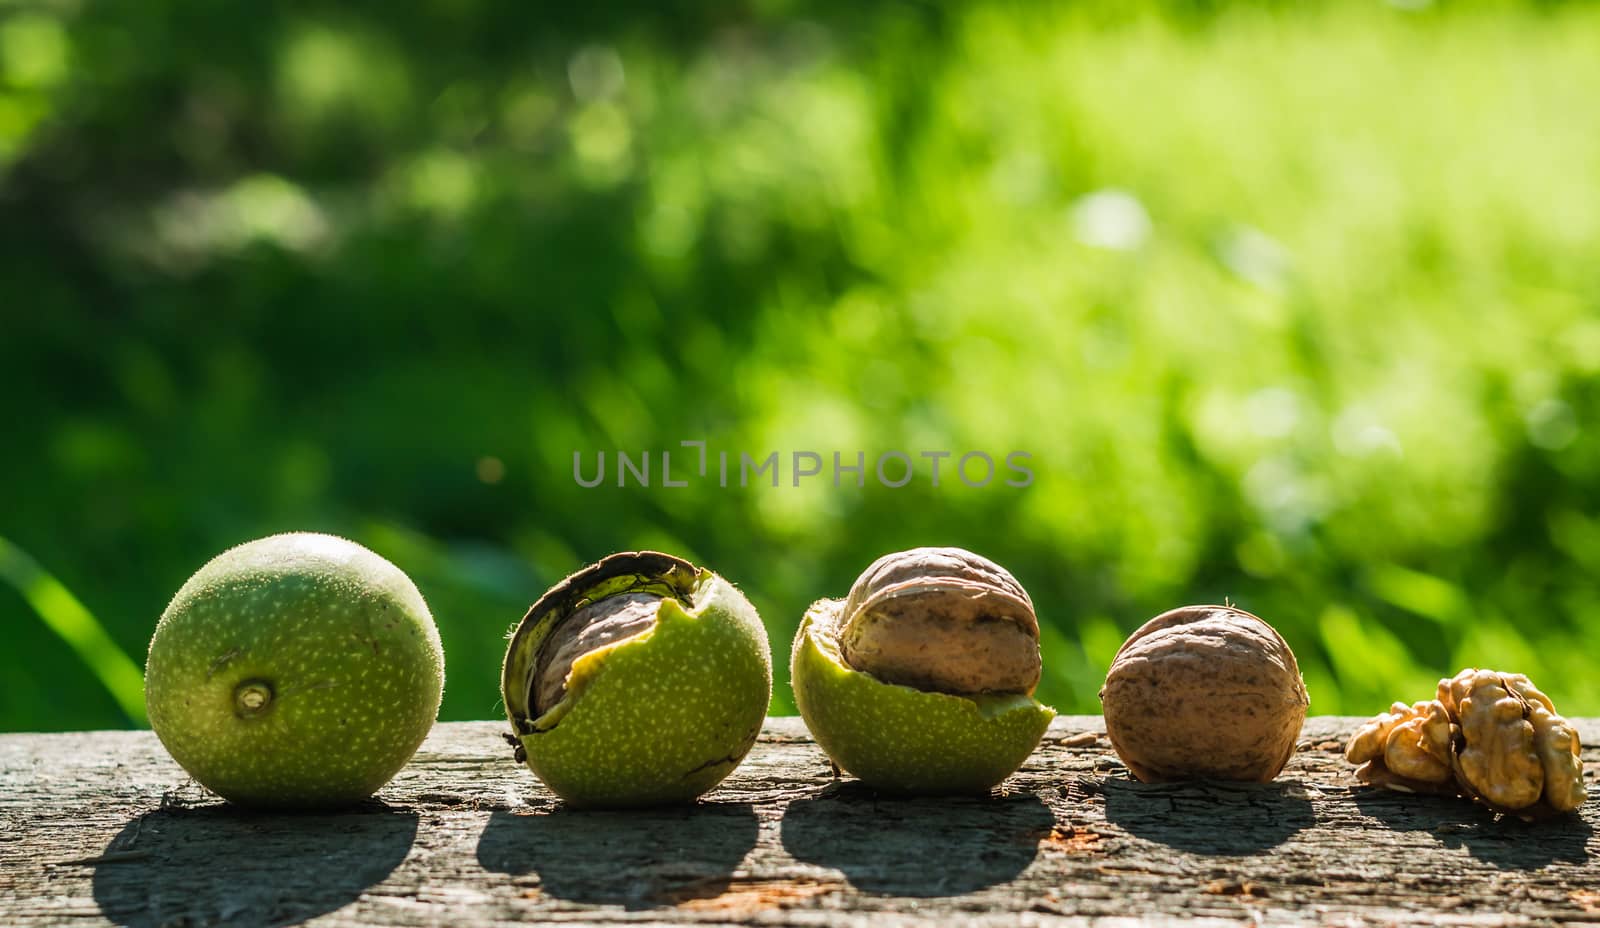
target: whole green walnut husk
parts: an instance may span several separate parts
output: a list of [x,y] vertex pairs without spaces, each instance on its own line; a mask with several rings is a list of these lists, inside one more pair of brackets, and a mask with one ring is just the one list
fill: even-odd
[[804,615],[794,643],[791,672],[796,704],[817,742],[842,769],[885,791],[918,794],[985,792],[1014,772],[1034,750],[1055,712],[1031,697],[1041,674],[1037,619],[1028,595],[1012,575],[994,562],[960,548],[917,548],[884,556],[864,570],[845,600],[819,600]]
[[437,629],[419,590],[400,569],[361,545],[329,534],[288,533],[248,542],[216,556],[182,586],[160,619],[150,644],[146,672],[146,702],[152,727],[173,758],[199,783],[233,803],[262,808],[313,809],[349,804],[370,797],[406,764],[431,729],[442,699],[443,655]]
[[560,581],[531,607],[512,635],[503,667],[502,690],[517,755],[558,796],[577,807],[637,807],[689,801],[711,789],[737,767],[757,739],[771,697],[771,659],[766,631],[749,600],[722,577],[679,558],[655,552],[628,552],[612,555]]

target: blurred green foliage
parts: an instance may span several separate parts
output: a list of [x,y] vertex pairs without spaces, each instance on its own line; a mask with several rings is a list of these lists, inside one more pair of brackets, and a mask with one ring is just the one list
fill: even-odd
[[[1009,566],[1033,594],[1045,627],[1043,698],[1065,711],[1093,711],[1104,668],[1127,631],[1170,605],[1227,598],[1274,621],[1299,653],[1317,713],[1371,713],[1470,663],[1526,671],[1571,714],[1600,714],[1600,512],[1600,262],[1600,7],[1541,3],[1120,4],[804,5],[778,0],[553,13],[480,2],[225,5],[14,1],[0,5],[0,526],[10,590],[0,589],[0,729],[51,729],[130,725],[128,668],[107,641],[138,661],[166,598],[206,559],[231,544],[284,529],[332,530],[363,542],[410,571],[435,609],[449,660],[444,718],[494,718],[503,634],[547,584],[614,549],[659,547],[713,566],[748,592],[770,624],[780,664],[801,611],[887,550],[922,544],[966,545]],[[730,452],[1031,451],[1034,486],[880,485],[727,488],[577,487],[572,452],[673,450],[687,438]],[[782,672],[773,711],[793,710]]]

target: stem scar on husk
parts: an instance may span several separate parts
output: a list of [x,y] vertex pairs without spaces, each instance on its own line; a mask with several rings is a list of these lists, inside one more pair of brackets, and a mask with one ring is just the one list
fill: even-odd
[[234,692],[235,715],[242,719],[259,717],[271,709],[274,704],[275,691],[270,681],[251,679],[243,682],[236,686]]

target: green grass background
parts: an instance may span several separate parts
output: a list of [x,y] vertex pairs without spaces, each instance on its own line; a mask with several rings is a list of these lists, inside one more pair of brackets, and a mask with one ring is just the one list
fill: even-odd
[[[444,719],[495,717],[503,634],[547,584],[614,549],[657,547],[706,563],[743,587],[768,621],[780,665],[804,606],[847,585],[879,553],[919,544],[962,544],[1008,565],[1033,595],[1043,624],[1044,698],[1064,711],[1092,711],[1107,663],[1127,631],[1168,606],[1228,598],[1276,623],[1298,653],[1317,713],[1372,713],[1469,663],[1527,672],[1570,714],[1600,714],[1600,440],[1600,7],[1547,3],[1045,4],[672,4],[539,14],[479,1],[256,5],[0,3],[0,628],[0,729],[73,729],[137,724],[141,658],[157,616],[183,579],[225,546],[283,529],[319,529],[356,538],[410,571],[436,612],[449,660]],[[704,438],[713,451],[1031,451],[1037,481],[1025,490],[917,480],[907,487],[576,487],[572,451],[660,450]],[[793,711],[782,671],[772,710]]]

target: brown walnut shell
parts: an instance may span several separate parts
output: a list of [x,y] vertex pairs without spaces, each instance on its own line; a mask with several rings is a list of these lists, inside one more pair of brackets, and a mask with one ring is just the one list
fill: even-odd
[[1100,694],[1108,735],[1118,755],[1140,781],[1155,782],[1203,778],[1264,782],[1275,778],[1293,752],[1307,711],[1308,698],[1293,652],[1281,636],[1261,618],[1230,606],[1199,605],[1177,608],[1156,617],[1134,632],[1117,653]]
[[1018,581],[1000,565],[964,549],[945,547],[904,550],[880,557],[858,577],[840,610],[839,639],[842,656],[849,666],[884,681],[933,692],[967,695],[1016,693],[1032,694],[1040,679],[1039,625],[1030,599]]

